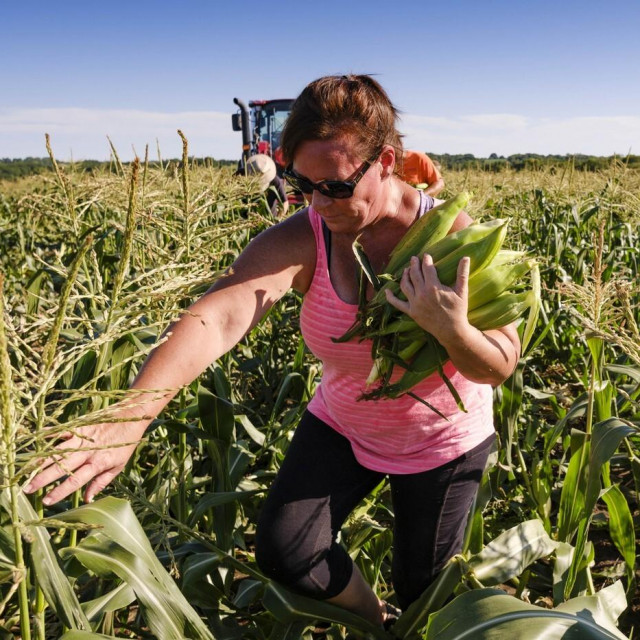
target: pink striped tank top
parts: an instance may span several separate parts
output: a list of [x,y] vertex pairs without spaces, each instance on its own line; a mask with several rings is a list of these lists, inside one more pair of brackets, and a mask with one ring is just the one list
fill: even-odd
[[[414,392],[440,410],[451,422],[444,420],[423,404],[406,395],[396,399],[356,400],[366,388],[365,381],[372,366],[370,342],[353,340],[345,343],[333,343],[331,337],[341,336],[355,321],[357,305],[346,303],[339,298],[330,280],[321,217],[310,207],[309,218],[315,235],[317,251],[315,271],[310,287],[303,299],[300,319],[302,335],[309,349],[323,364],[322,380],[308,406],[309,411],[349,440],[357,460],[365,467],[385,473],[404,474],[426,471],[451,461],[482,442],[493,433],[492,386],[472,382],[463,377],[450,361],[445,367],[445,372],[463,400],[467,413],[460,411],[449,391],[436,372],[414,388]],[[421,214],[425,210],[427,198],[421,197]]]

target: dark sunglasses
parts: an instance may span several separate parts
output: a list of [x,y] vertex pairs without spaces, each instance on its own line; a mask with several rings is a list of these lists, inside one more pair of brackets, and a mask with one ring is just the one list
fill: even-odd
[[290,185],[296,190],[308,195],[315,190],[325,196],[336,199],[344,199],[352,197],[356,186],[377,158],[379,154],[369,160],[365,161],[361,167],[351,179],[346,181],[330,180],[325,180],[315,183],[295,172],[290,164],[283,172],[283,176]]

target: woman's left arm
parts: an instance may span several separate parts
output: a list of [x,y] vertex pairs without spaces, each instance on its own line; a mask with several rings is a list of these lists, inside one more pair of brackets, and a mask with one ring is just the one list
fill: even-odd
[[509,377],[515,368],[520,354],[520,342],[514,323],[495,330],[481,331],[472,326],[467,320],[468,302],[469,258],[463,258],[459,263],[456,281],[453,287],[444,286],[440,281],[430,255],[425,255],[422,260],[412,257],[410,265],[404,272],[399,286],[408,300],[402,300],[387,290],[388,302],[411,317],[424,329],[433,335],[447,351],[452,362],[461,374],[472,381],[497,386]]

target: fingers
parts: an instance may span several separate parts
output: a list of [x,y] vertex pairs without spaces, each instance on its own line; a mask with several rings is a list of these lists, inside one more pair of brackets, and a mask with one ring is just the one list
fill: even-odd
[[399,310],[403,312],[408,314],[410,309],[410,305],[408,301],[402,300],[396,296],[388,289],[385,290],[385,295],[388,302],[390,304]]
[[400,288],[403,293],[408,297],[414,296],[415,291],[414,278],[416,278],[415,265],[415,259],[411,258],[410,266],[404,269],[402,276],[400,280]]
[[51,447],[42,452],[42,457],[38,458],[34,458],[28,462],[29,473],[39,469],[39,473],[60,461],[64,469],[65,474],[71,463],[69,459],[72,456],[63,454],[57,455],[57,452],[68,450],[77,453],[84,453],[83,446],[86,440],[80,438],[80,445],[74,438],[75,434],[68,432],[57,433],[55,437],[62,440]]
[[96,476],[85,488],[84,497],[85,502],[92,502],[94,497],[104,489],[119,473],[120,469],[114,468],[106,471]]
[[47,506],[55,503],[63,499],[82,487],[94,477],[96,473],[96,468],[92,463],[87,463],[77,469],[62,482],[52,490],[44,497],[43,502]]
[[432,256],[426,253],[425,253],[422,260],[421,265],[421,271],[425,281],[429,281],[434,278],[439,283],[436,269],[434,265]]
[[[457,268],[456,282],[452,289],[460,298],[466,300],[468,293],[468,284],[470,272],[470,258],[466,256],[459,261]],[[430,255],[424,254],[422,262],[422,274],[426,284],[446,289],[448,288],[440,282],[436,268]]]
[[466,301],[468,297],[468,285],[470,269],[470,257],[463,257],[458,264],[456,282],[454,289],[459,297]]
[[41,470],[31,480],[24,488],[25,493],[32,493],[51,483],[56,481],[71,473],[84,464],[87,458],[86,452],[77,451],[67,456],[59,455],[52,456],[46,460]]

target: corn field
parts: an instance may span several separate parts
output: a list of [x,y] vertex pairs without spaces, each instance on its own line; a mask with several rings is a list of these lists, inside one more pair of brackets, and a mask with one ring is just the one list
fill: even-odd
[[[475,219],[511,218],[506,246],[538,257],[543,288],[541,313],[532,341],[511,378],[494,391],[497,442],[469,520],[463,553],[453,558],[434,583],[387,632],[330,604],[301,597],[266,579],[253,561],[255,520],[297,423],[319,379],[320,366],[306,350],[298,331],[299,296],[288,293],[240,344],[179,393],[148,430],[122,474],[94,502],[84,505],[79,496],[46,508],[40,495],[27,496],[21,491],[39,461],[65,433],[87,424],[116,420],[110,414],[166,326],[220,276],[251,238],[274,222],[255,182],[233,176],[230,169],[196,165],[188,159],[186,141],[183,162],[121,164],[115,151],[110,169],[84,173],[56,164],[54,173],[0,185],[0,638],[53,639],[130,638],[252,640],[375,638],[435,639],[490,638],[636,638],[640,632],[638,541],[640,537],[640,175],[616,161],[604,174],[574,172],[569,164],[554,171],[487,174],[476,172],[446,174],[447,196],[466,191],[474,194],[468,210]],[[393,514],[388,486],[383,483],[357,508],[341,531],[341,541],[379,596],[394,602],[390,573]]]

